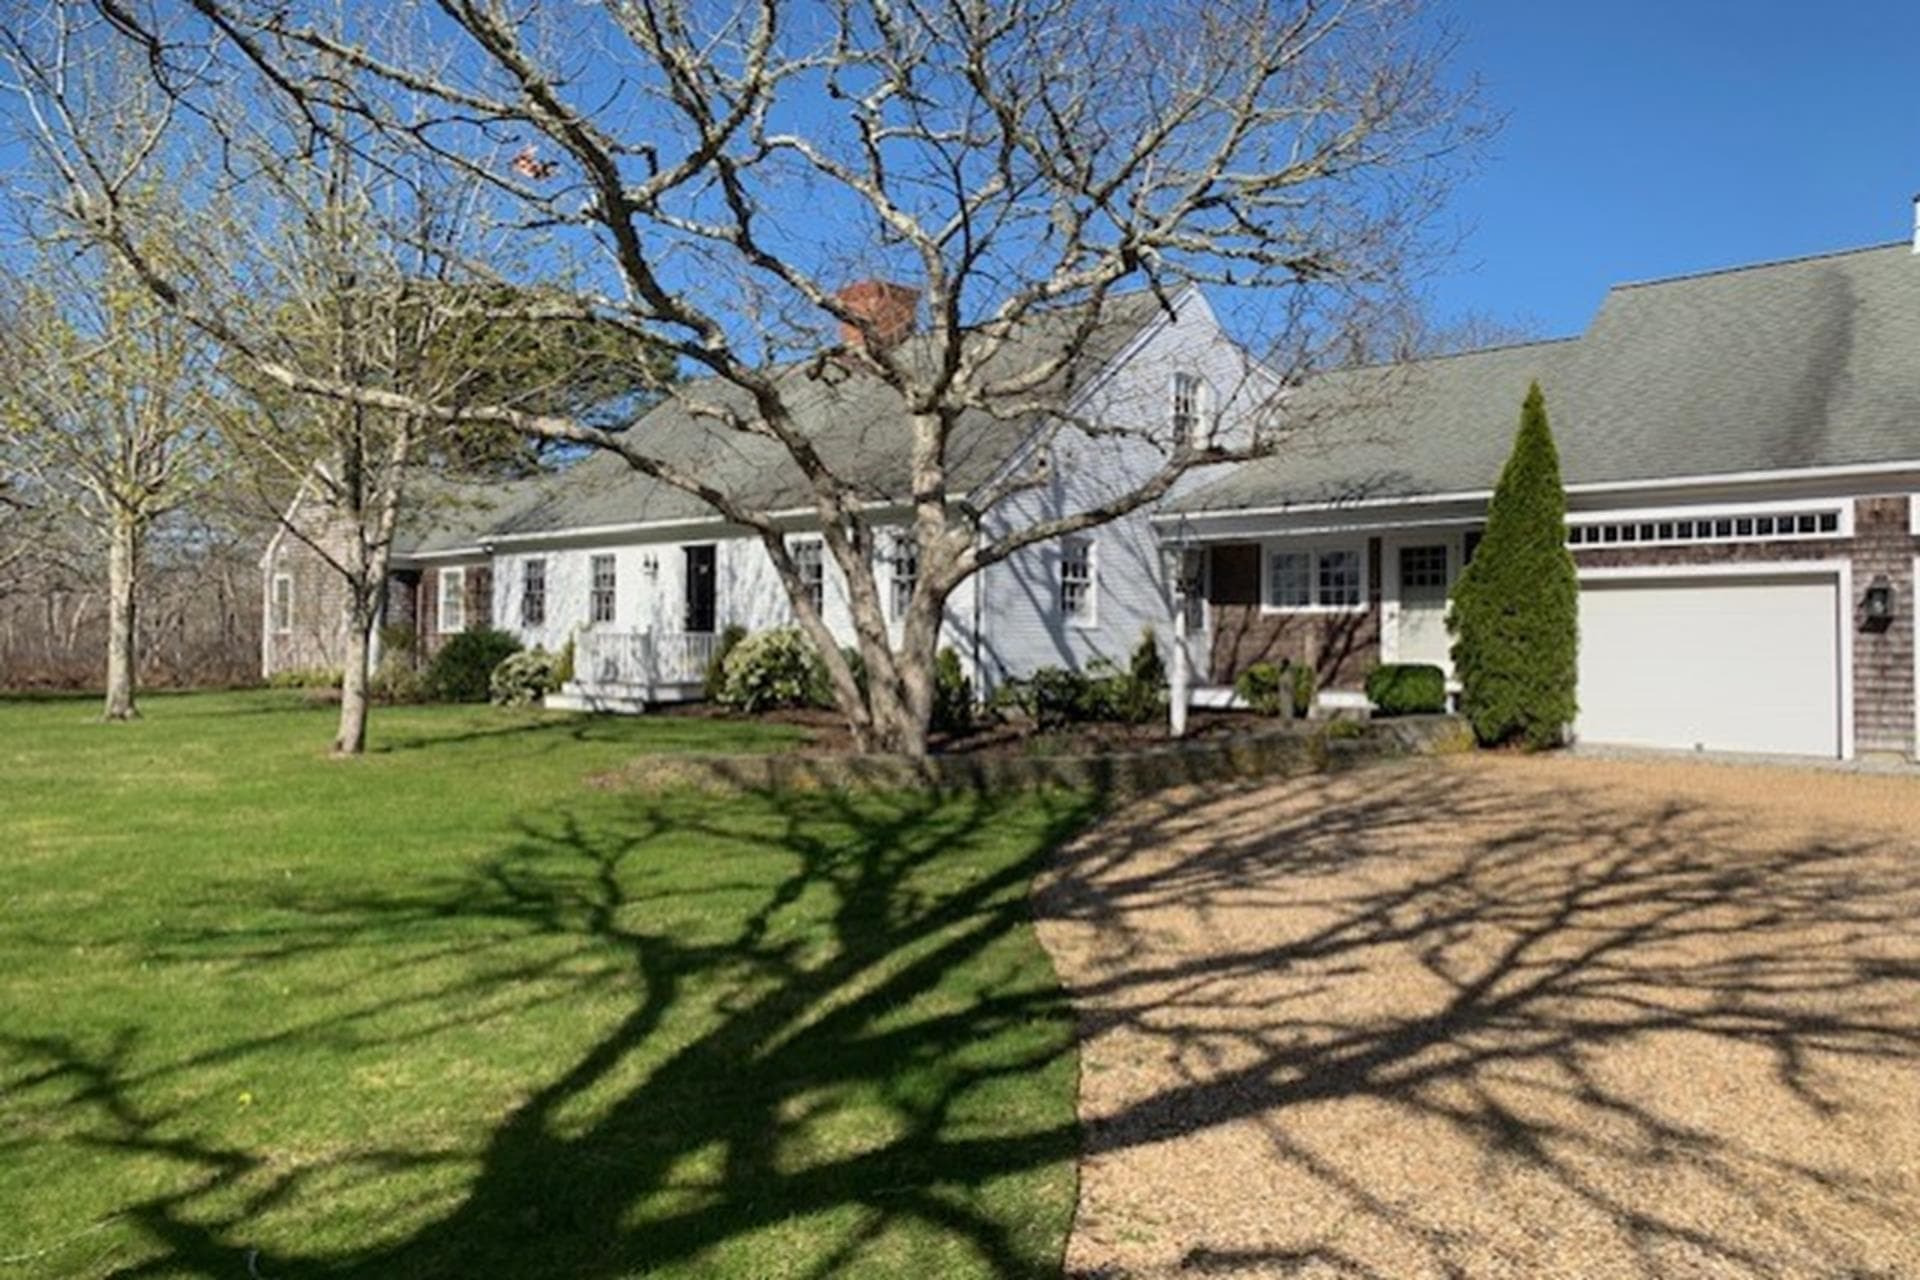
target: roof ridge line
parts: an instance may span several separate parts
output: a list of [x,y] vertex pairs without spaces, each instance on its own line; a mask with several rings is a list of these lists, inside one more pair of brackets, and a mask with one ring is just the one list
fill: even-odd
[[1609,293],[1724,275],[1881,251],[1910,245],[1906,238],[1839,249],[1820,251],[1727,266],[1701,269],[1662,276],[1619,282],[1609,286]]

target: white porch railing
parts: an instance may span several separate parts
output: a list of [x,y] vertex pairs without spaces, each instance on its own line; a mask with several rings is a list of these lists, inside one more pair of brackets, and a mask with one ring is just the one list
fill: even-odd
[[576,640],[575,682],[585,686],[596,687],[614,686],[635,687],[700,684],[713,654],[716,637],[711,633],[686,633],[583,631]]

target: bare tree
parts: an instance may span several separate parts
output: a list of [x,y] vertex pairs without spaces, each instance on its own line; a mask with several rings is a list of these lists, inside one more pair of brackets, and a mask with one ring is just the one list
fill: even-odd
[[[1182,0],[1148,7],[1117,0],[956,0],[945,4],[632,1],[566,6],[469,0],[371,7],[236,0],[190,0],[185,15],[143,0],[73,0],[10,39],[16,90],[70,178],[72,211],[141,274],[153,291],[286,390],[434,422],[498,426],[609,450],[759,537],[824,659],[842,709],[866,746],[917,754],[925,749],[935,650],[948,596],[972,574],[1027,547],[1100,524],[1159,500],[1191,469],[1266,454],[1287,437],[1283,405],[1248,430],[1173,434],[1158,421],[1079,417],[1071,391],[1117,292],[1208,284],[1261,300],[1273,327],[1275,384],[1284,388],[1374,295],[1397,289],[1430,246],[1422,231],[1477,131],[1470,100],[1442,79],[1447,47],[1415,0]],[[321,146],[350,150],[376,184],[478,185],[475,219],[436,250],[477,280],[534,284],[523,318],[597,325],[667,348],[703,377],[680,394],[715,435],[774,443],[797,478],[846,586],[867,685],[863,692],[803,586],[775,511],[721,486],[642,431],[615,433],[567,414],[474,402],[451,404],[289,360],[227,304],[236,288],[204,269],[180,274],[142,256],[133,175],[99,160],[63,69],[107,37],[132,44],[181,108],[175,122],[219,151],[246,133],[292,164]],[[775,366],[797,359],[885,384],[910,442],[907,483],[882,503],[802,428],[794,386]],[[1048,483],[1049,443],[1075,434],[1138,440],[1158,455],[1125,490],[1032,523],[994,519],[1022,494]],[[897,643],[891,642],[868,549],[879,506],[905,507],[920,568]],[[1023,464],[970,491],[955,485],[953,442],[970,414],[1031,424]],[[855,273],[910,279],[924,300],[925,331],[897,346],[838,287]],[[543,251],[508,264],[496,254],[503,229],[547,237]],[[269,136],[235,100],[277,102],[291,123]],[[271,184],[270,168],[230,168],[226,191]],[[1043,351],[1012,366],[1003,356],[1043,328]]]
[[104,716],[113,722],[136,718],[137,637],[136,608],[147,540],[156,522],[186,503],[213,475],[211,346],[200,332],[154,299],[116,259],[55,249],[34,255],[25,271],[9,276],[0,304],[0,357],[10,372],[0,390],[0,434],[13,461],[32,477],[35,495],[80,520],[104,550],[107,618]]

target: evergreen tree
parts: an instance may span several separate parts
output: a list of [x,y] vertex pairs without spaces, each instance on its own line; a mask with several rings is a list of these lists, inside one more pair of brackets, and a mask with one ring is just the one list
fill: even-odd
[[1455,673],[1462,686],[1461,705],[1479,740],[1486,746],[1518,741],[1536,749],[1557,744],[1577,711],[1578,589],[1574,562],[1565,544],[1565,498],[1557,453],[1540,387],[1536,382],[1527,394],[1516,439],[1491,502],[1484,536],[1454,589],[1449,624]]

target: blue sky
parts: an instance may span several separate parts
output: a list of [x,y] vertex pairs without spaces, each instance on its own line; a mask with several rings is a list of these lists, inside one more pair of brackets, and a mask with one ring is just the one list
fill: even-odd
[[1920,3],[1908,0],[1834,0],[1814,5],[1776,0],[1453,0],[1452,19],[1463,38],[1458,66],[1482,75],[1489,104],[1507,118],[1481,169],[1459,192],[1447,216],[1463,223],[1465,244],[1429,291],[1441,316],[1475,311],[1503,318],[1523,317],[1549,335],[1581,331],[1611,283],[1891,241],[1911,234],[1913,193],[1920,190]]

